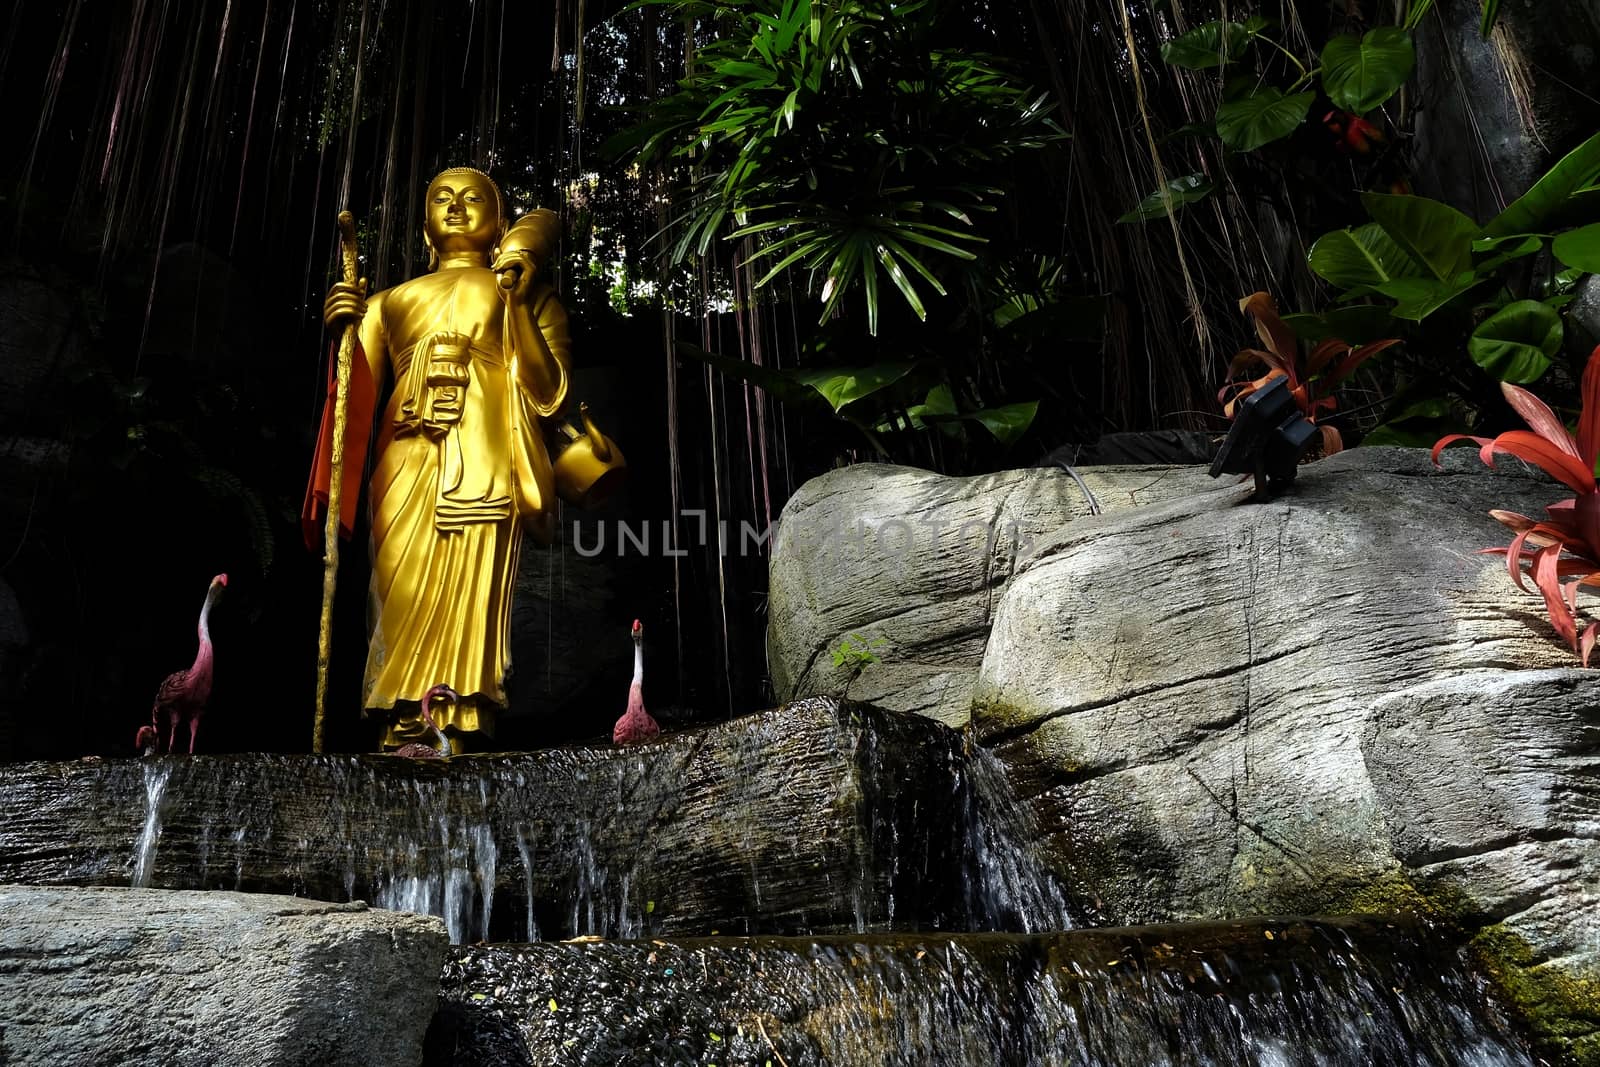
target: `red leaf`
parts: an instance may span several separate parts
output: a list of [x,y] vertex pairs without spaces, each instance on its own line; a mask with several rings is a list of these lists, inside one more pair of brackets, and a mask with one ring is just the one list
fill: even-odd
[[1544,402],[1527,390],[1509,383],[1502,383],[1502,391],[1509,403],[1538,435],[1576,459],[1582,459],[1578,447],[1562,422]]
[[1587,463],[1592,471],[1600,449],[1600,345],[1590,355],[1582,380],[1582,406],[1578,427],[1578,442],[1579,458]]
[[[1519,589],[1525,592],[1534,592],[1525,585],[1521,563],[1525,552],[1524,545],[1533,537],[1535,527],[1518,533],[1507,550],[1507,571]],[[1548,544],[1540,548],[1540,552],[1551,546]],[[1557,549],[1559,555],[1559,543],[1556,541]]]
[[1435,465],[1439,465],[1439,456],[1443,449],[1456,441],[1469,440],[1481,446],[1491,445],[1491,439],[1464,434],[1450,434],[1437,441],[1433,447],[1431,455],[1432,461]]
[[1552,546],[1539,551],[1535,558],[1533,571],[1535,582],[1544,597],[1552,623],[1560,636],[1576,651],[1578,647],[1577,640],[1576,619],[1568,610],[1558,577],[1559,547]]
[[1307,357],[1306,362],[1307,377],[1315,377],[1334,356],[1350,351],[1350,346],[1344,341],[1337,339],[1328,339],[1315,346]]
[[1526,431],[1507,431],[1480,448],[1480,456],[1489,467],[1494,465],[1492,457],[1493,452],[1502,452],[1536,465],[1552,476],[1580,493],[1596,491],[1596,483],[1592,469],[1585,468],[1573,452],[1565,450],[1538,433]]
[[1491,509],[1488,514],[1497,521],[1517,532],[1525,531],[1536,525],[1537,521],[1523,514],[1497,509]]
[[1325,384],[1330,387],[1341,381],[1352,373],[1366,360],[1399,343],[1401,339],[1391,338],[1372,343],[1354,349],[1339,363],[1331,374],[1326,377]]
[[1246,348],[1237,353],[1230,362],[1228,373],[1230,377],[1237,378],[1253,365],[1259,363],[1279,372],[1286,372],[1286,363],[1273,353],[1257,349]]
[[1267,292],[1258,292],[1240,300],[1240,310],[1254,316],[1257,334],[1266,346],[1277,354],[1285,367],[1291,367],[1298,347],[1294,333],[1282,322],[1273,298]]
[[1571,514],[1576,533],[1581,541],[1583,554],[1593,557],[1600,557],[1600,493],[1591,492],[1583,494],[1576,498]]
[[1597,635],[1600,635],[1600,622],[1591,622],[1584,631],[1581,640],[1579,650],[1582,664],[1586,669],[1589,665],[1590,654],[1595,646]]

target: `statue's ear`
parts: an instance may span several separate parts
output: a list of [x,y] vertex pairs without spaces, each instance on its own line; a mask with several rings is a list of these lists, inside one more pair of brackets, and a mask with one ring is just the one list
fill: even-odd
[[436,269],[438,261],[437,253],[434,247],[430,236],[424,227],[423,236],[423,241],[428,253],[428,271],[431,272]]

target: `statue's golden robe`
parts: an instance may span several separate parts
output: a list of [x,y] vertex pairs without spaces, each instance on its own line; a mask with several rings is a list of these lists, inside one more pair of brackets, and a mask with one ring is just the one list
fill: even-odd
[[[510,665],[510,610],[523,528],[547,544],[554,529],[555,487],[540,420],[557,416],[566,400],[571,345],[566,316],[550,285],[534,284],[523,310],[508,310],[497,292],[497,276],[485,267],[444,269],[400,284],[371,298],[359,334],[373,384],[392,374],[393,391],[378,421],[377,455],[369,490],[372,575],[369,606],[370,639],[362,705],[387,719],[386,748],[425,737],[414,709],[401,721],[393,710],[399,701],[417,702],[436,683],[450,684],[463,698],[454,708],[435,707],[438,725],[464,733],[493,733],[493,708],[505,705],[504,681]],[[541,391],[510,343],[512,314],[530,314],[561,371],[554,390]]]

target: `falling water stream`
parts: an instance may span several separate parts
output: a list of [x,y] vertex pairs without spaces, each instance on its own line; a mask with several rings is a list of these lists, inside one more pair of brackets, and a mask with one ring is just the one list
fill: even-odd
[[161,835],[161,813],[166,787],[173,769],[170,763],[147,762],[143,766],[145,793],[144,822],[134,849],[130,884],[137,888],[150,888],[157,848]]
[[899,935],[814,939],[710,939],[581,945],[478,946],[460,951],[445,970],[445,1003],[435,1039],[454,1052],[430,1062],[487,1064],[759,1063],[925,1067],[999,1064],[1092,1067],[1532,1067],[1532,1060],[1447,943],[1426,927],[1367,920],[1252,922],[1025,935]]

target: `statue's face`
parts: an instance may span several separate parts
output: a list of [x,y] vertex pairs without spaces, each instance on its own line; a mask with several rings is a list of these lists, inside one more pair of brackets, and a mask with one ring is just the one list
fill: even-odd
[[429,185],[426,208],[426,231],[437,252],[469,250],[488,252],[498,237],[501,225],[496,193],[483,178],[469,171],[444,171]]

